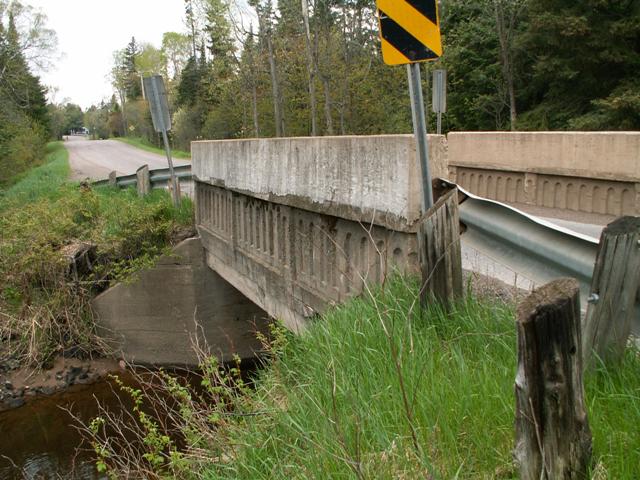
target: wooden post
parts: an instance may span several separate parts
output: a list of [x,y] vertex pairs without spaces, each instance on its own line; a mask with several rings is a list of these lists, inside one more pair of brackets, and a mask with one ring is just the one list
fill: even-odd
[[430,300],[435,299],[447,307],[457,298],[461,297],[463,284],[462,277],[459,216],[458,209],[458,188],[453,188],[439,198],[433,207],[428,210],[419,225],[418,240],[422,278],[421,300],[423,305],[427,305]]
[[620,359],[624,353],[630,333],[635,310],[636,297],[640,283],[640,217],[619,217],[602,231],[591,287],[590,304],[588,308],[583,327],[584,335],[583,358],[587,367],[593,353],[606,360]]
[[117,185],[117,173],[116,171],[112,171],[109,173],[108,182],[109,186],[114,187],[118,186]]
[[137,187],[138,194],[141,198],[151,192],[151,186],[149,169],[148,165],[143,165],[137,169],[136,173],[137,179]]
[[570,480],[586,478],[591,455],[591,436],[585,408],[580,347],[581,341],[579,295],[579,285],[575,279],[563,278],[550,283],[534,291],[519,305],[517,313],[518,345],[518,363],[515,384],[516,406],[516,437],[515,456],[519,466],[521,480]]

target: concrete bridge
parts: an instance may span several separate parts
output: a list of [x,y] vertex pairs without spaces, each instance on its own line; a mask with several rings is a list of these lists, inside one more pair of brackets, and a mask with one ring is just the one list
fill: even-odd
[[[223,360],[235,353],[246,355],[260,348],[253,336],[254,330],[264,330],[266,316],[281,319],[292,331],[301,331],[314,315],[363,291],[366,285],[382,282],[391,271],[418,272],[416,229],[420,214],[420,176],[413,135],[259,139],[193,142],[192,149],[196,223],[203,248],[191,241],[185,261],[162,260],[161,265],[179,270],[177,295],[167,271],[145,287],[123,286],[102,295],[95,303],[102,325],[115,335],[117,345],[128,359],[142,363],[194,363],[187,341],[201,333]],[[452,178],[473,191],[495,199],[532,206],[553,207],[615,215],[640,213],[640,134],[542,134],[465,133],[430,137],[430,160],[433,177]],[[157,332],[143,340],[139,332]],[[535,166],[526,164],[526,158],[534,158]],[[194,318],[202,327],[194,328]],[[155,312],[145,316],[141,311]]]

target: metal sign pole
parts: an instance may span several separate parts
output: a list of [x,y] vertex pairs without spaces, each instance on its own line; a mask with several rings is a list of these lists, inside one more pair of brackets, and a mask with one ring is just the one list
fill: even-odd
[[427,134],[424,105],[421,81],[420,67],[417,62],[412,64],[407,64],[407,68],[410,91],[414,133],[416,138],[417,153],[419,158],[421,171],[423,192],[422,205],[423,213],[433,206],[433,198],[432,183],[429,168],[429,155]]
[[153,123],[155,131],[162,133],[166,156],[168,161],[170,176],[170,182],[172,189],[172,195],[174,206],[180,207],[180,196],[179,183],[175,175],[168,138],[167,131],[171,129],[171,121],[166,92],[163,80],[161,76],[157,75],[156,76],[148,77],[143,80],[143,90],[147,99],[148,99]]
[[162,132],[164,145],[169,167],[172,186],[172,194],[174,206],[179,207],[180,205],[180,195],[179,184],[174,172],[174,168],[171,155],[171,150],[169,144],[168,137],[166,129],[163,129]]

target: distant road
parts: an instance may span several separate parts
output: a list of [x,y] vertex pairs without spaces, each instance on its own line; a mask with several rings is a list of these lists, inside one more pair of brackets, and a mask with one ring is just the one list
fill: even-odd
[[[72,180],[83,180],[87,178],[97,180],[107,178],[110,172],[115,170],[120,175],[134,174],[141,165],[148,164],[150,169],[167,168],[167,160],[165,156],[145,151],[114,140],[89,140],[84,137],[68,136],[64,143],[69,152],[69,161],[72,172]],[[173,159],[175,166],[191,164],[187,161]]]

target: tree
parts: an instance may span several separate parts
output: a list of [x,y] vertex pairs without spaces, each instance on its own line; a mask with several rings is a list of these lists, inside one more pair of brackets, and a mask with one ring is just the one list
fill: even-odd
[[0,0],[0,106],[0,183],[7,182],[16,175],[36,164],[42,160],[45,140],[49,137],[50,117],[46,103],[45,90],[37,76],[33,74],[31,65],[44,66],[45,60],[51,52],[48,48],[38,51],[41,40],[48,37],[53,47],[55,43],[55,34],[44,26],[45,17],[16,1],[10,3]]
[[190,38],[186,35],[174,32],[167,32],[163,34],[161,50],[166,63],[165,68],[168,77],[174,80],[178,79],[190,56],[191,48]]
[[[162,51],[149,43],[144,43],[139,46],[139,50],[138,54],[135,58],[135,68],[137,75],[145,76],[152,75],[162,75],[167,78],[166,59]],[[138,76],[138,82],[140,81]]]
[[525,45],[532,58],[531,77],[526,86],[526,105],[529,111],[523,114],[521,120],[527,128],[542,129],[601,129],[640,128],[640,101],[638,97],[638,72],[640,68],[640,2],[632,0],[539,0],[529,4],[529,23]]
[[124,50],[122,58],[122,63],[121,68],[124,75],[124,90],[127,100],[134,100],[142,97],[141,82],[137,65],[137,62],[140,55],[140,51],[134,36],[132,39]]

